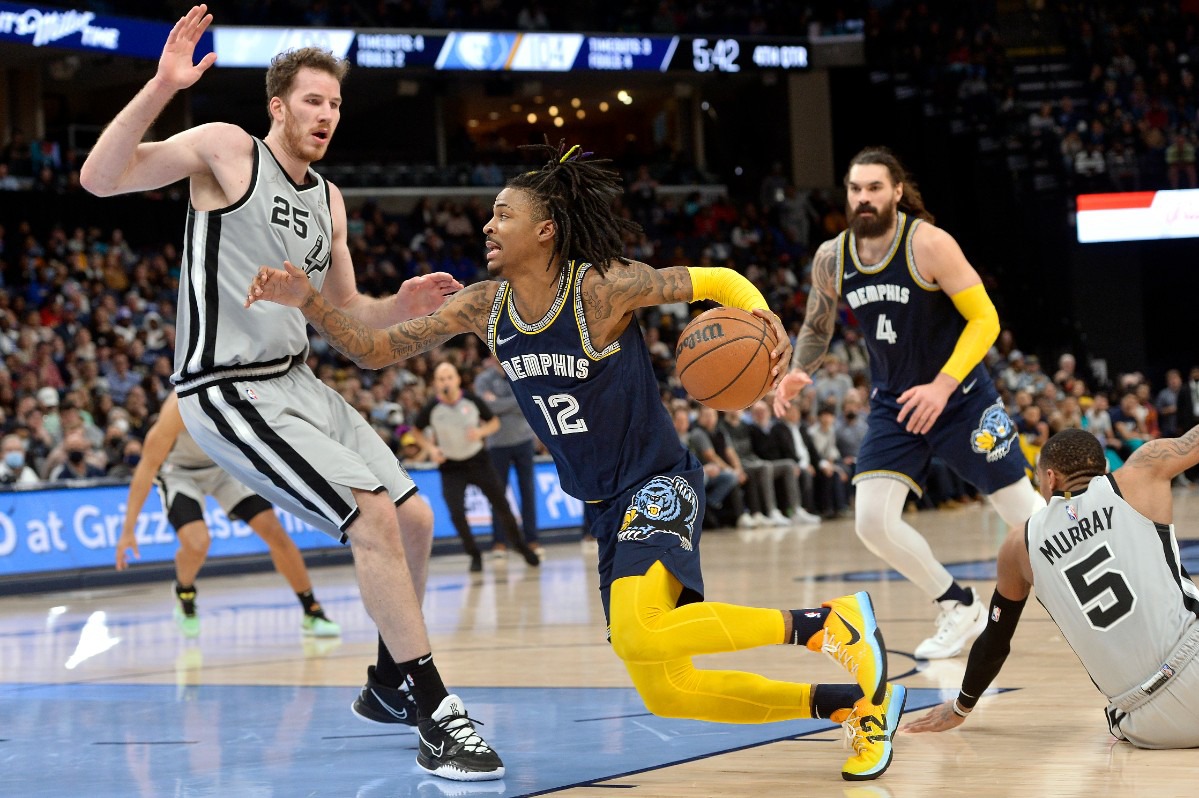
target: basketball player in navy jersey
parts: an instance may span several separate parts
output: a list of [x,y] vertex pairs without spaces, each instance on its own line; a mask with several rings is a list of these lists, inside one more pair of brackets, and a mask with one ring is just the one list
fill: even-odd
[[[546,146],[534,148],[548,158],[543,167],[515,178],[499,193],[484,231],[490,280],[465,287],[431,315],[376,331],[330,304],[290,262],[281,270],[264,267],[248,290],[247,305],[266,299],[299,308],[326,340],[363,367],[378,368],[435,347],[454,335],[470,331],[483,340],[506,372],[525,417],[554,457],[564,491],[586,502],[585,518],[598,541],[601,594],[612,644],[648,708],[657,715],[738,723],[817,717],[845,722],[856,750],[841,770],[845,779],[875,779],[891,763],[891,740],[906,699],[905,687],[887,684],[885,652],[868,594],[862,592],[804,610],[758,609],[704,601],[699,552],[704,507],[702,467],[679,441],[659,394],[649,354],[634,314],[639,307],[707,299],[752,311],[772,323],[780,343],[773,352],[776,372],[791,344],[756,288],[736,272],[719,268],[655,268],[622,258],[622,234],[637,226],[615,214],[611,203],[621,192],[614,172],[577,149]],[[829,652],[857,677],[857,685],[812,685],[774,681],[752,673],[695,669],[692,656],[787,642]]]
[[421,739],[416,762],[430,773],[454,780],[489,780],[503,777],[503,762],[475,731],[460,700],[446,689],[433,658],[421,608],[432,536],[432,512],[394,455],[357,411],[305,366],[308,344],[305,320],[291,309],[265,306],[247,313],[241,299],[259,264],[289,258],[301,263],[327,299],[372,327],[428,313],[459,285],[449,274],[437,273],[406,281],[394,296],[370,299],[357,291],[348,243],[343,195],[310,167],[324,156],[340,119],[341,83],[349,64],[318,48],[302,48],[276,56],[265,77],[270,131],[260,140],[234,124],[203,124],[157,142],[143,141],[149,127],[177,92],[194,85],[217,58],[211,52],[195,63],[195,47],[213,20],[201,4],[179,19],[167,38],[156,74],[101,134],[80,171],[85,189],[102,196],[152,189],[188,179],[190,196],[182,264],[174,375],[180,412],[189,433],[203,452],[241,484],[331,536],[351,543],[363,604],[379,628],[378,659],[351,710],[366,721],[415,725]]
[[986,630],[972,646],[960,694],[904,728],[913,732],[942,731],[961,725],[1005,663],[1018,620],[1035,582],[1036,594],[1097,687],[1110,702],[1105,712],[1112,735],[1141,748],[1199,748],[1199,590],[1181,565],[1173,521],[1172,479],[1199,463],[1199,427],[1178,438],[1153,440],[1138,448],[1125,465],[1109,475],[1103,446],[1088,430],[1066,429],[1053,436],[1042,449],[1037,466],[1038,484],[1049,505],[1031,516],[1025,529],[1012,530],[999,551],[997,584]]
[[981,359],[999,334],[998,315],[978,276],[951,235],[935,226],[919,192],[896,157],[884,148],[867,148],[853,157],[846,179],[849,229],[819,247],[812,265],[812,285],[803,326],[796,341],[791,372],[782,378],[773,403],[778,416],[807,384],[828,350],[841,298],[850,305],[862,328],[870,357],[871,410],[854,477],[856,532],[866,546],[941,605],[935,634],[915,647],[915,655],[927,659],[955,657],[986,626],[985,606],[973,588],[964,589],[938,561],[924,537],[901,518],[908,490],[921,493],[934,452],[987,496],[1008,526],[1018,528],[1044,503],[1029,482],[1017,432]]

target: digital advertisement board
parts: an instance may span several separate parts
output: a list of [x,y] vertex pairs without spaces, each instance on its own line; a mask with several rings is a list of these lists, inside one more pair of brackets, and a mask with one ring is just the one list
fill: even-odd
[[[124,518],[128,488],[122,485],[0,492],[0,579],[28,574],[95,568],[112,568]],[[583,504],[562,492],[553,462],[535,463],[535,481],[538,497],[538,525],[540,529],[572,528],[581,525]],[[267,547],[244,522],[231,520],[210,497],[204,509],[212,540],[209,558],[267,554]],[[152,490],[138,518],[136,531],[141,557],[130,564],[167,562],[173,559],[177,546],[175,535],[164,514],[158,493]],[[434,510],[434,539],[454,539],[456,535],[441,495],[440,474],[435,470],[412,470],[411,476]],[[342,548],[340,543],[280,510],[279,519],[300,549]],[[467,493],[467,517],[475,534],[488,535],[491,531],[491,508],[480,492],[472,486]],[[514,512],[518,512],[517,497],[510,492],[509,496]]]
[[[0,41],[27,45],[38,48],[48,47],[90,52],[104,52],[129,57],[158,59],[172,27],[172,24],[120,17],[99,15],[88,9],[86,2],[75,8],[54,8],[0,1]],[[207,31],[199,42],[198,50],[202,53],[213,50],[212,33]]]
[[1156,240],[1199,237],[1199,190],[1187,189],[1078,195],[1076,223],[1078,242],[1083,243],[1095,243]]

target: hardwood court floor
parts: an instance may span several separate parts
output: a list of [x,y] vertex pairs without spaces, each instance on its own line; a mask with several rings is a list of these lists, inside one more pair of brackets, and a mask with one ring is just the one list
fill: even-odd
[[[4,598],[0,605],[0,796],[415,796],[555,794],[572,798],[697,796],[1049,796],[1192,796],[1199,751],[1141,752],[1108,737],[1102,711],[1105,703],[1039,604],[1030,601],[996,689],[961,730],[939,735],[898,735],[894,763],[882,779],[858,785],[841,780],[840,728],[816,720],[743,727],[665,720],[648,716],[604,639],[593,554],[573,542],[548,545],[545,565],[535,570],[513,560],[486,563],[483,575],[469,575],[465,556],[435,557],[425,607],[440,669],[507,763],[504,781],[466,785],[428,777],[414,766],[415,736],[358,722],[347,710],[374,659],[375,631],[363,609],[348,565],[313,570],[317,596],[344,630],[339,640],[307,640],[300,635],[298,605],[276,573],[200,579],[201,638],[184,642],[173,625],[171,587],[163,583]],[[909,653],[931,631],[935,608],[861,547],[847,519],[814,527],[704,534],[703,549],[709,599],[796,609],[863,588],[871,591],[889,648],[891,672],[910,688],[910,715],[956,693],[965,659],[919,663]],[[1005,531],[989,508],[968,508],[909,516],[956,575],[988,597],[993,587],[994,554]],[[701,667],[739,668],[799,681],[846,681],[844,674],[825,657],[782,646],[700,659]],[[1188,571],[1199,572],[1199,491],[1179,491],[1175,518]]]

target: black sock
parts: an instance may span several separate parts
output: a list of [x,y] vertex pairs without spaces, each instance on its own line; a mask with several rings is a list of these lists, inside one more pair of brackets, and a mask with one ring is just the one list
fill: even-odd
[[952,600],[958,601],[965,606],[970,606],[973,602],[973,594],[954,581],[946,592],[936,599],[937,602]]
[[830,719],[833,713],[839,710],[852,708],[856,702],[865,696],[862,690],[857,684],[817,684],[811,686],[810,695],[812,718]]
[[792,633],[789,644],[804,646],[812,636],[822,630],[830,609],[826,607],[812,609],[790,610],[792,621]]
[[406,677],[410,692],[417,705],[419,718],[430,718],[448,694],[430,652],[423,657],[397,664]]
[[391,655],[380,635],[378,639],[378,649],[377,662],[375,668],[375,679],[384,686],[398,689],[405,681],[403,673]]
[[304,609],[305,614],[316,617],[325,618],[323,608],[315,598],[312,589],[296,594]]
[[196,610],[195,606],[196,590],[195,585],[186,586],[176,583],[175,586],[175,592],[181,603],[183,614],[190,616],[195,615]]

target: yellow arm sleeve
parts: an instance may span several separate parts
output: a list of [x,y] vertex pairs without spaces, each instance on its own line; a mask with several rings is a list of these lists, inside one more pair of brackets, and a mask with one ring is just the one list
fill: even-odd
[[950,299],[967,322],[949,359],[940,371],[961,382],[982,359],[999,334],[1000,328],[997,312],[981,282],[954,295]]
[[728,307],[734,307],[749,311],[756,309],[769,310],[769,306],[761,293],[750,281],[740,274],[730,269],[721,267],[688,267],[693,287],[693,301],[710,299]]

